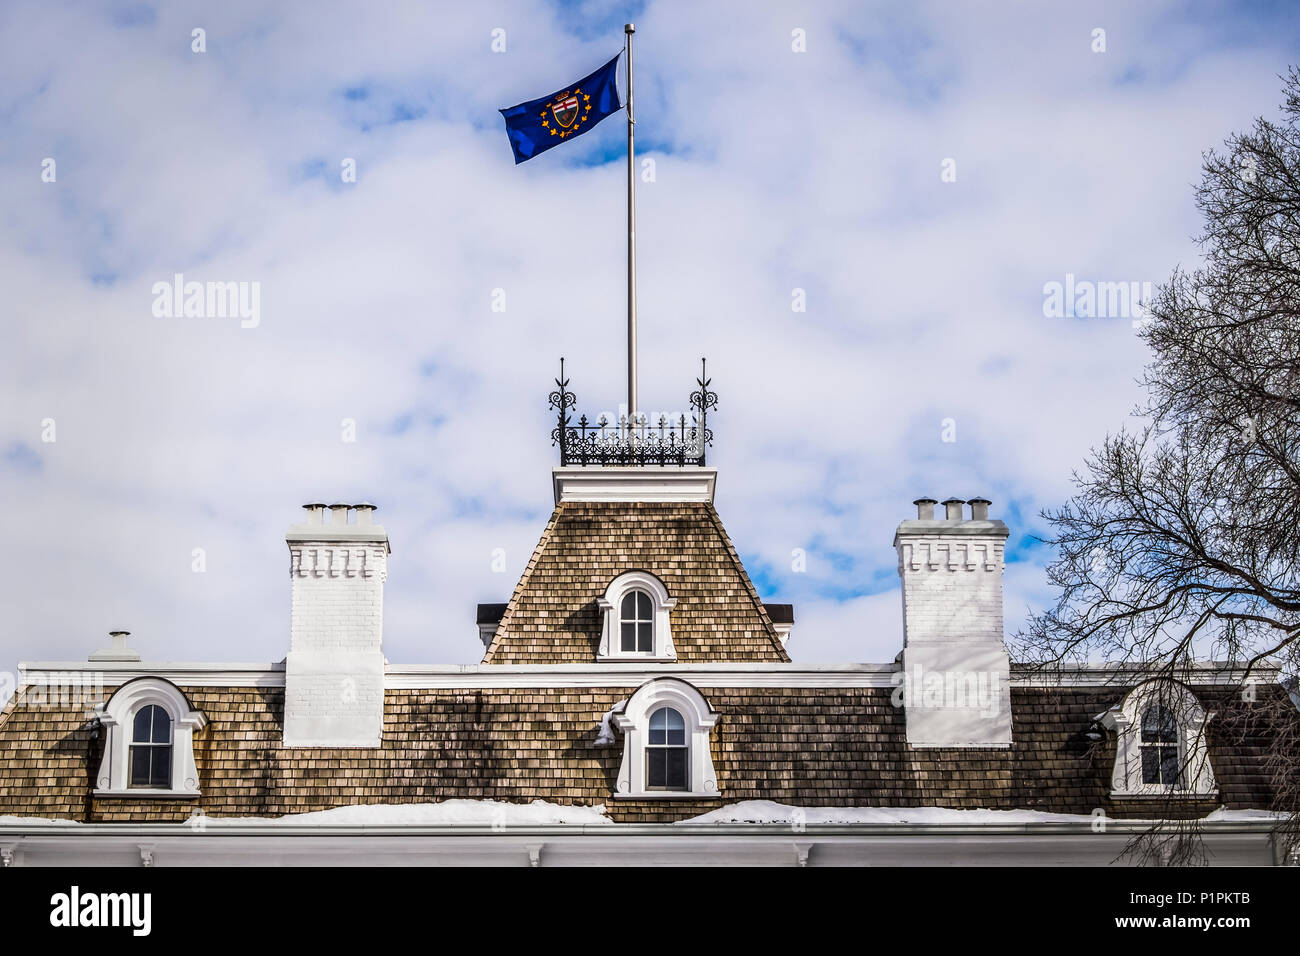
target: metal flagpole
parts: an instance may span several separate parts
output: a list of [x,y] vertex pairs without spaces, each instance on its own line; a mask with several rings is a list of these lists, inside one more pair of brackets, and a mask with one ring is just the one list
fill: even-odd
[[628,191],[628,329],[627,337],[628,353],[628,424],[630,430],[636,420],[637,398],[637,355],[635,241],[635,184],[634,161],[634,127],[632,41],[635,30],[634,24],[629,23],[625,25],[627,63],[627,99],[626,103],[628,139],[627,159]]

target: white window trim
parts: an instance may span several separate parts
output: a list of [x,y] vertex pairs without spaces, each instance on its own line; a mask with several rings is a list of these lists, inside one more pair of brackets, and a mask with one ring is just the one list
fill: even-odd
[[[97,774],[94,796],[140,799],[199,797],[198,774],[193,753],[193,733],[205,726],[206,718],[201,712],[194,710],[181,690],[169,681],[154,677],[145,677],[132,680],[120,686],[108,701],[96,707],[96,713],[105,734],[103,757]],[[172,720],[172,744],[171,789],[133,788],[129,786],[129,755],[135,715],[142,707],[160,705]]]
[[[658,678],[641,685],[621,710],[612,715],[611,724],[624,735],[624,750],[614,795],[614,799],[670,799],[715,798],[719,797],[719,788],[711,754],[711,732],[718,718],[698,689],[679,678]],[[646,755],[650,715],[665,705],[680,713],[686,725],[688,786],[686,790],[649,790],[646,785]]]
[[[1181,683],[1166,679],[1157,679],[1138,686],[1119,703],[1097,718],[1103,725],[1116,733],[1116,756],[1112,776],[1112,797],[1117,799],[1168,796],[1197,798],[1217,796],[1218,788],[1208,754],[1207,726],[1216,714],[1204,710],[1191,690]],[[1172,784],[1147,784],[1142,781],[1141,719],[1146,707],[1158,702],[1171,710],[1177,723],[1178,758],[1183,788]]]
[[[635,661],[676,662],[676,654],[672,639],[670,614],[676,603],[676,598],[670,596],[664,584],[652,573],[640,570],[632,570],[619,575],[611,581],[603,596],[596,601],[603,617],[601,639],[597,656],[597,661]],[[621,600],[632,590],[642,590],[650,596],[653,607],[653,632],[654,646],[651,652],[625,652],[621,650],[620,629]]]

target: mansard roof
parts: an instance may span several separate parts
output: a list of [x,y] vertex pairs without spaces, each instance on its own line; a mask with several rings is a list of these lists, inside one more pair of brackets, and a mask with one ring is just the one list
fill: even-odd
[[678,662],[786,662],[790,659],[712,503],[700,501],[562,501],[558,503],[500,621],[483,659],[483,664],[576,664],[596,661],[602,623],[597,601],[614,578],[632,569],[656,574],[677,602],[672,612],[673,639]]
[[357,804],[433,802],[457,798],[604,806],[615,822],[665,822],[687,818],[732,802],[754,799],[801,806],[854,806],[1024,809],[1133,818],[1204,814],[1218,807],[1269,809],[1274,798],[1268,760],[1281,721],[1298,719],[1280,685],[1260,685],[1257,700],[1243,701],[1238,688],[1220,685],[1193,688],[1205,707],[1218,713],[1209,727],[1209,755],[1220,790],[1214,799],[1171,806],[1165,797],[1112,800],[1109,785],[1115,750],[1114,737],[1090,738],[1094,717],[1127,691],[1118,685],[1012,687],[1013,743],[1009,749],[921,749],[908,746],[904,710],[893,705],[889,686],[706,686],[701,689],[718,716],[711,743],[720,799],[612,800],[622,746],[597,746],[602,716],[637,689],[629,684],[606,686],[387,689],[380,748],[289,748],[282,746],[283,686],[181,686],[208,723],[193,736],[201,795],[192,799],[94,797],[91,782],[104,745],[92,718],[94,701],[55,704],[26,688],[0,716],[0,813],[94,822],[186,821],[192,814],[269,817]]

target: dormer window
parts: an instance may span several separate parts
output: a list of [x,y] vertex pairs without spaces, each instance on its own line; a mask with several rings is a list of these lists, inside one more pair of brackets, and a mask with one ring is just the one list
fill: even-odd
[[1207,727],[1214,714],[1206,712],[1190,689],[1176,681],[1162,678],[1143,683],[1097,719],[1116,734],[1116,757],[1112,775],[1112,799],[1137,798],[1173,795],[1184,797],[1210,797],[1218,791],[1208,752]]
[[648,571],[634,570],[623,573],[610,582],[604,594],[597,602],[603,616],[602,633],[597,659],[603,661],[633,660],[646,661],[676,661],[676,654],[672,642],[670,613],[676,603],[658,577]]
[[191,706],[185,694],[168,680],[154,677],[140,677],[122,684],[105,703],[98,706],[96,712],[104,736],[103,755],[96,778],[95,797],[147,798],[154,797],[180,798],[200,796],[198,776],[193,747],[193,734],[206,725],[206,717]]
[[719,717],[696,687],[674,676],[649,680],[610,715],[610,724],[623,735],[623,756],[616,784],[615,798],[718,798],[719,788],[711,754],[711,732]]

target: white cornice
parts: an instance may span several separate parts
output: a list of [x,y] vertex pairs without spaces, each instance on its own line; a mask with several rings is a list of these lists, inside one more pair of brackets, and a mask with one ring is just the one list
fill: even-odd
[[553,468],[553,484],[554,500],[557,505],[563,501],[586,502],[713,502],[717,469],[705,467],[587,467],[568,466]]
[[[1144,669],[1129,665],[1061,665],[1049,669],[1031,670],[1026,665],[1013,662],[1011,679],[1014,686],[1027,687],[1130,687],[1135,684],[1159,678],[1166,677],[1191,685],[1239,685],[1246,676],[1245,668],[1221,662],[1209,662],[1182,666],[1175,671]],[[1276,683],[1281,673],[1279,667],[1261,664],[1252,668],[1250,674],[1253,683],[1261,685]]]
[[[684,664],[621,662],[598,664],[523,665],[387,665],[384,683],[386,689],[471,689],[573,687],[635,687],[652,678],[677,675],[700,687],[844,688],[896,686],[899,669],[895,663],[855,664],[755,663],[737,662]],[[137,677],[157,676],[187,687],[279,687],[284,685],[284,663],[82,662],[19,662],[20,684],[43,686],[117,685]],[[1129,687],[1152,676],[1130,669],[1069,667],[1050,673],[1011,674],[1012,687],[1076,688]],[[1234,685],[1240,682],[1242,669],[1210,664],[1180,672],[1179,679],[1194,685]],[[1278,669],[1257,667],[1252,674],[1261,686],[1277,681]]]
[[139,677],[160,677],[179,685],[205,687],[280,687],[284,685],[284,662],[273,663],[84,662],[19,662],[20,684],[40,686],[62,685],[66,686],[117,685]]

